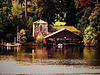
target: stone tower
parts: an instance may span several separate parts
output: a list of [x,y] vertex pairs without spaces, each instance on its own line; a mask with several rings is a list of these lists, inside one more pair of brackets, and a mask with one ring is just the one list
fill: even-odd
[[33,23],[33,37],[36,38],[38,34],[42,34],[43,36],[43,37],[47,35],[48,35],[48,23],[42,20],[39,20]]

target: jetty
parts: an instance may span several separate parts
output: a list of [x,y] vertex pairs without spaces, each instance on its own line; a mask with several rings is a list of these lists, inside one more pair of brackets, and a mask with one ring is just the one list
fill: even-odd
[[1,46],[8,46],[6,47],[15,46],[20,47],[22,45],[19,43],[0,43]]

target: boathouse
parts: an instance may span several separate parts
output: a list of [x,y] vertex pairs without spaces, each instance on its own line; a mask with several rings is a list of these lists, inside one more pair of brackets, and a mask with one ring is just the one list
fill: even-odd
[[77,42],[82,40],[80,36],[72,32],[71,32],[68,30],[64,28],[65,29],[61,29],[46,36],[44,38],[43,42],[46,44],[53,44],[51,45],[61,44],[59,43],[66,45],[66,43],[71,42],[69,43],[73,42],[71,43],[75,42],[73,43],[79,43]]
[[78,30],[73,26],[52,26],[48,27],[48,23],[42,20],[39,20],[33,23],[33,37],[35,38],[38,36],[36,35],[42,34],[44,38],[43,39],[43,43],[46,44],[57,44],[61,43],[66,44],[66,42],[74,42],[79,43],[77,42],[83,39],[79,36],[80,31]]

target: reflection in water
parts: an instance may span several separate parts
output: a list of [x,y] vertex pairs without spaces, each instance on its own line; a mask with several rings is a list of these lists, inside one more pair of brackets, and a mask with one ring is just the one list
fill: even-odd
[[84,58],[86,61],[88,65],[92,65],[96,66],[100,65],[100,57],[99,52],[100,54],[99,48],[91,47],[92,48],[86,47],[85,47],[83,52],[84,56]]
[[7,50],[11,50],[11,46],[7,46]]
[[36,46],[28,47],[30,46],[16,47],[12,47],[8,49],[7,47],[1,46],[0,47],[0,61],[2,60],[6,60],[10,61],[11,59],[19,63],[23,63],[24,64],[28,63],[33,64],[44,64],[59,65],[86,65],[84,64],[89,65],[100,65],[100,57],[99,52],[100,52],[98,48],[92,48],[92,47],[90,48],[86,47],[84,48],[80,46],[64,46],[63,48],[59,48],[55,46],[48,47]]
[[35,54],[34,49],[32,49],[32,62],[34,62],[34,60],[35,56],[34,58]]

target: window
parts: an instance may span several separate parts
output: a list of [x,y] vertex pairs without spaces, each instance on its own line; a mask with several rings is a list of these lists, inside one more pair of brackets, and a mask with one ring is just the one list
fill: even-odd
[[42,32],[42,25],[40,25],[40,32]]

